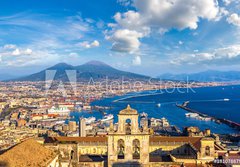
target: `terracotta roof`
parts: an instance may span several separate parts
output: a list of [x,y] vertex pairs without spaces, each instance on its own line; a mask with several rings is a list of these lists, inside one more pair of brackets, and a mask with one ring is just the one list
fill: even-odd
[[180,142],[189,143],[193,145],[197,150],[200,150],[200,139],[201,141],[202,137],[169,137],[157,136],[153,136],[155,137],[150,137],[150,143],[153,142]]
[[48,165],[49,161],[51,161],[56,155],[53,151],[49,149],[44,147],[44,146],[37,142],[33,139],[29,139],[29,140],[23,142],[19,144],[7,151],[1,155],[0,156],[0,166],[19,167],[26,167],[24,166],[32,167],[36,167],[36,166],[40,167],[44,167]]
[[64,137],[49,137],[45,139],[45,143],[63,142],[107,142],[107,137],[66,137],[62,136]]

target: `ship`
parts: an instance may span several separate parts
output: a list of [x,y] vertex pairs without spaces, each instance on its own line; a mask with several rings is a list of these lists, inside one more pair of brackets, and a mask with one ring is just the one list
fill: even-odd
[[48,114],[57,114],[61,116],[68,116],[70,112],[70,110],[66,107],[58,107],[52,106],[52,108],[48,110]]
[[65,120],[58,120],[60,121],[56,121],[55,124],[64,124],[65,122]]
[[231,99],[226,98],[222,99],[225,101],[229,101]]
[[185,113],[185,116],[188,117],[195,118],[199,116],[199,114],[195,113]]
[[108,114],[110,115],[106,115],[103,117],[104,118],[100,120],[103,122],[104,122],[112,120],[114,117],[112,114]]
[[94,117],[88,117],[90,118],[85,118],[86,121],[85,122],[86,124],[90,124],[94,122],[95,122],[96,118]]
[[183,103],[182,106],[185,107],[189,104],[189,101],[187,101]]
[[161,104],[159,103],[158,102],[157,107],[161,107]]

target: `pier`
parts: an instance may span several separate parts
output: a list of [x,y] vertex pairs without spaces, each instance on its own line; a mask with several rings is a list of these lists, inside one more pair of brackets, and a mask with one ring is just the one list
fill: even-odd
[[176,106],[187,111],[192,113],[196,113],[203,117],[209,117],[213,120],[218,123],[223,123],[229,126],[238,130],[240,130],[240,124],[229,120],[227,119],[222,118],[218,118],[211,116],[209,116],[200,112],[187,107],[186,102],[181,105],[179,104],[176,104]]

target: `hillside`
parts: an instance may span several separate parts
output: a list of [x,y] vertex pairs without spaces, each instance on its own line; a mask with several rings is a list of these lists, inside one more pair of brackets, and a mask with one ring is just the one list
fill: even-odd
[[[22,77],[10,80],[13,81],[43,81],[51,79],[52,79],[54,75],[54,80],[69,81],[69,78],[74,77],[76,73],[76,76],[78,81],[89,81],[91,78],[95,80],[100,80],[108,78],[109,79],[120,79],[124,78],[124,80],[145,80],[151,77],[124,71],[119,70],[112,67],[102,62],[96,61],[91,61],[89,62],[78,66],[74,66],[64,63],[60,63],[36,73],[23,77]],[[67,76],[67,72],[69,70],[74,70],[69,72],[70,75]],[[51,74],[51,71],[55,73],[55,75]],[[46,74],[50,74],[50,75],[46,75]]]

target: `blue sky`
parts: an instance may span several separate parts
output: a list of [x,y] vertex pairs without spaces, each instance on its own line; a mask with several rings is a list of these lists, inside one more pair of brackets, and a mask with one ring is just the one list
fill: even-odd
[[39,1],[33,0],[2,0],[0,8],[0,74],[7,73],[14,75],[22,75],[32,73],[60,62],[65,62],[74,65],[78,65],[93,60],[99,60],[120,69],[154,76],[164,73],[188,73],[209,70],[239,70],[240,56],[240,0],[125,0],[43,0]]

